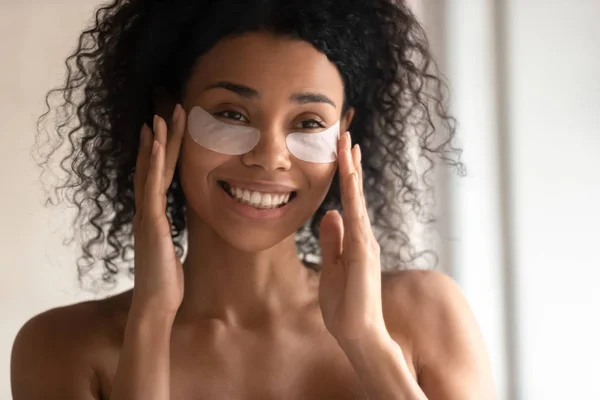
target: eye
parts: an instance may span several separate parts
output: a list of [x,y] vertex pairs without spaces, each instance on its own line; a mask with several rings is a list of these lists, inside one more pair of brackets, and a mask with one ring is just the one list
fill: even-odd
[[305,129],[309,130],[314,129],[321,129],[326,128],[323,121],[321,121],[314,119],[309,119],[303,121],[299,124],[296,126],[300,125],[300,129]]
[[214,115],[219,116],[224,118],[241,122],[249,122],[247,118],[245,117],[240,113],[236,111],[230,110],[219,112]]

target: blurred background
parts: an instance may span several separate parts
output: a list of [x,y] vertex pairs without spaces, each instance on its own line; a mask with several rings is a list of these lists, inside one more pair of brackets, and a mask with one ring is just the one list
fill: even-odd
[[[452,111],[459,121],[457,145],[463,148],[468,175],[462,179],[448,169],[437,171],[438,224],[435,239],[421,238],[424,243],[434,245],[440,257],[440,267],[458,281],[475,312],[490,353],[500,400],[600,399],[600,254],[600,133],[600,0],[413,0],[413,6],[427,30],[441,70],[450,82]],[[0,117],[3,125],[0,134],[0,253],[3,257],[0,272],[0,399],[10,399],[9,363],[11,346],[18,329],[35,314],[54,307],[95,297],[79,289],[76,278],[75,247],[62,244],[62,236],[70,220],[71,210],[43,207],[37,167],[28,155],[34,139],[36,118],[43,112],[45,91],[63,82],[64,62],[99,2],[95,0],[1,0],[0,5]],[[132,283],[124,277],[114,293],[130,288]]]

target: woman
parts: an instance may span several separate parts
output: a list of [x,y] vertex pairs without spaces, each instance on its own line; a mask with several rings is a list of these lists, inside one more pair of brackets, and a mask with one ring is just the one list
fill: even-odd
[[[71,58],[62,111],[76,112],[80,125],[67,131],[73,148],[68,158],[73,174],[59,189],[68,189],[80,212],[81,227],[97,234],[85,243],[79,271],[82,278],[92,271],[95,246],[109,244],[102,257],[107,283],[119,272],[115,261],[126,260],[126,251],[134,247],[134,289],[110,298],[53,309],[30,319],[17,335],[12,356],[13,399],[490,399],[494,398],[486,352],[478,327],[459,288],[441,272],[406,270],[417,257],[406,233],[393,223],[407,209],[419,215],[423,200],[409,155],[409,133],[418,140],[422,160],[436,155],[452,163],[453,119],[444,111],[441,80],[430,72],[431,59],[423,32],[407,5],[398,0],[352,1],[321,0],[205,1],[116,0],[98,11],[94,27],[82,34],[77,51]],[[433,147],[432,108],[449,129],[450,138]],[[183,233],[187,234],[187,254],[182,264]],[[60,134],[69,129],[67,119],[57,128]],[[309,255],[320,256],[320,263],[310,262]]]

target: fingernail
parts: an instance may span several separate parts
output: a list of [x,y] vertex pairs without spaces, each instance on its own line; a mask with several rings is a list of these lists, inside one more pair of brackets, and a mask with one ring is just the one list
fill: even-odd
[[155,132],[157,128],[158,119],[160,117],[156,114],[155,113],[153,120],[153,128]]
[[174,120],[178,119],[181,111],[181,106],[178,102],[178,104],[176,104],[173,114],[173,118]]
[[362,158],[362,156],[360,147],[357,143],[356,146],[357,148],[357,152],[358,162],[360,162]]

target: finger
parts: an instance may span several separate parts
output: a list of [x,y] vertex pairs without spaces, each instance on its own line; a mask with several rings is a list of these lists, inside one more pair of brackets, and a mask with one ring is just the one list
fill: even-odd
[[354,167],[351,160],[350,147],[350,136],[348,131],[340,138],[338,152],[339,156],[338,159],[338,169],[340,185],[340,191],[343,209],[346,215],[345,211],[348,206],[348,187],[347,182],[348,178],[354,171]]
[[181,145],[185,128],[185,112],[180,104],[177,104],[173,112],[171,128],[169,128],[166,148],[165,163],[165,177],[164,181],[166,186],[165,191],[169,187],[172,181],[177,164],[177,161],[179,157]]
[[167,141],[167,125],[164,119],[157,115],[155,115],[153,121],[154,138],[162,145],[162,147],[166,149]]
[[136,210],[136,214],[142,211],[143,199],[145,184],[147,177],[152,147],[152,133],[149,127],[144,123],[140,131],[140,144],[138,149],[138,153],[136,161],[136,166],[134,176],[134,198]]
[[366,232],[362,229],[364,214],[364,207],[355,177],[357,173],[352,159],[350,134],[347,131],[342,137],[340,141],[339,156],[339,163],[340,185],[343,213],[344,228],[347,233],[344,238],[344,249],[348,248],[348,252],[354,252],[358,256],[357,252],[361,252],[362,248],[356,245],[362,242],[367,242],[367,237]]
[[162,192],[166,193],[166,191],[170,185],[170,180],[168,184],[165,181],[165,170],[164,159],[167,147],[168,131],[168,127],[166,122],[163,118],[156,114],[153,121],[154,131],[154,137],[159,143],[163,151],[163,165],[161,168],[161,172],[163,175],[162,181],[164,186],[166,183],[166,187],[163,187],[164,190]]
[[363,183],[363,172],[361,162],[361,156],[362,158],[360,146],[356,143],[352,149],[352,156],[354,167],[358,174],[358,184],[361,195],[366,206],[366,199],[364,198]]
[[323,265],[325,269],[337,263],[339,258],[342,254],[342,250],[344,230],[342,218],[337,211],[333,210],[334,211],[328,211],[322,219],[319,228],[319,239],[322,253]]
[[369,240],[370,227],[368,225],[368,219],[358,186],[358,177],[357,173],[353,173],[346,178],[347,191],[345,196],[346,198],[346,204],[344,208],[344,228],[345,232],[344,251],[348,250],[350,258],[356,258],[362,256],[366,251]]
[[358,188],[363,209],[363,213],[364,217],[362,222],[363,222],[367,235],[372,241],[376,241],[372,229],[370,222],[369,217],[366,201],[364,194],[363,181],[363,171],[361,162],[362,156],[360,147],[357,143],[352,149],[352,154],[353,164],[357,173],[358,177]]
[[164,159],[165,155],[163,146],[158,139],[155,139],[153,144],[152,153],[144,194],[144,214],[152,218],[158,218],[160,215],[165,213],[165,207],[164,174]]

